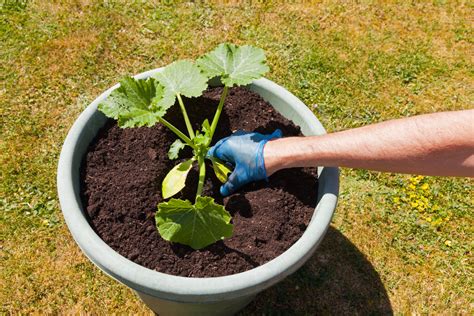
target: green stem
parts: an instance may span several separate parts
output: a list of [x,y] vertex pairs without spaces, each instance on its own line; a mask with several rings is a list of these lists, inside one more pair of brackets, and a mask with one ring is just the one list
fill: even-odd
[[196,198],[201,195],[203,188],[206,172],[205,160],[203,156],[199,155],[198,157],[199,175],[199,179],[197,191],[196,196]]
[[189,138],[183,133],[169,122],[163,118],[159,117],[157,117],[160,123],[161,123],[164,125],[172,131],[187,144],[191,147],[196,150],[197,149],[193,142],[192,142],[190,138]]
[[195,136],[193,129],[188,116],[183,102],[180,94],[178,92],[177,94],[178,102],[180,106],[182,112],[186,125],[190,137],[192,140]]
[[221,114],[223,108],[224,102],[228,93],[228,87],[226,86],[225,85],[221,96],[220,101],[212,122],[211,127],[211,132],[208,146],[211,142],[216,128]]

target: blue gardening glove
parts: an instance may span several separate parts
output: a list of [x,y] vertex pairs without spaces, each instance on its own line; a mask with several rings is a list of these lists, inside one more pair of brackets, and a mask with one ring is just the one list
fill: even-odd
[[279,128],[269,135],[265,135],[255,132],[247,132],[239,130],[228,137],[222,139],[209,149],[207,156],[211,156],[232,164],[234,169],[227,181],[220,189],[220,193],[224,196],[228,196],[247,183],[264,179],[268,180],[264,163],[263,150],[264,146],[269,140],[282,137],[282,133]]

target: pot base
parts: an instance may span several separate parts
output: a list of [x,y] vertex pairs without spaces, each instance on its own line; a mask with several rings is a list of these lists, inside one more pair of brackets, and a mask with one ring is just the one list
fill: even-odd
[[164,300],[141,292],[135,291],[136,293],[145,304],[157,314],[161,316],[226,316],[235,314],[251,302],[255,297],[255,295],[240,297],[236,299],[224,299],[218,302],[206,303],[189,303]]

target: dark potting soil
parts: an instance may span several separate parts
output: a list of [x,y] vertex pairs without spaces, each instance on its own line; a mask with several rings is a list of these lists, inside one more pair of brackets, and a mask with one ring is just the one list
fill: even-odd
[[[317,181],[315,168],[298,168],[279,171],[271,176],[268,183],[264,181],[250,184],[230,197],[223,198],[219,193],[220,182],[213,173],[212,168],[208,166],[203,195],[214,197],[217,203],[223,204],[233,217],[234,233],[232,237],[199,250],[194,250],[190,247],[165,241],[160,237],[155,226],[154,216],[158,203],[162,202],[161,183],[168,171],[177,163],[192,155],[190,149],[182,151],[178,160],[170,161],[166,155],[171,143],[177,138],[167,128],[158,124],[153,127],[122,129],[110,119],[100,131],[83,159],[81,174],[82,181],[81,190],[83,202],[93,228],[104,241],[120,254],[145,267],[169,274],[191,277],[211,277],[228,275],[245,271],[265,263],[281,254],[299,239],[308,225],[316,203]],[[229,93],[214,137],[216,141],[238,129],[268,133],[280,128],[285,136],[301,135],[300,129],[277,112],[258,95],[244,88],[232,88]],[[207,117],[211,122],[223,88],[210,88],[199,98],[184,100],[196,131],[200,123]],[[185,189],[175,197],[193,201],[197,187],[198,174],[196,168],[190,172]],[[175,106],[165,117],[184,132],[186,129],[179,108]]]

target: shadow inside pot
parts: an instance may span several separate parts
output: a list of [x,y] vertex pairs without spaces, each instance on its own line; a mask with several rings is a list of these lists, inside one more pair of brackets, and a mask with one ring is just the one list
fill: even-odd
[[258,295],[254,301],[238,314],[239,316],[250,315],[347,315],[361,314],[392,315],[393,311],[388,295],[378,274],[372,265],[350,240],[331,226],[317,251],[301,269],[283,281]]

